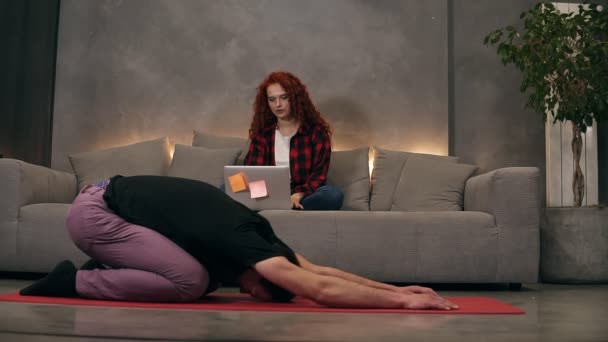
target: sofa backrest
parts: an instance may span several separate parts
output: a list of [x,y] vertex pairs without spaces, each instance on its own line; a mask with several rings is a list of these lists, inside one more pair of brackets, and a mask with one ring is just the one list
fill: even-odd
[[[330,164],[327,183],[341,189],[344,193],[344,200],[342,210],[357,211],[419,211],[442,210],[462,210],[464,188],[466,181],[477,168],[473,166],[458,164],[459,158],[453,157],[390,150],[373,146],[374,167],[370,178],[369,169],[369,147],[362,147],[357,149],[342,151],[333,151]],[[248,139],[242,138],[221,136],[194,130],[192,146],[176,145],[172,161],[167,137],[106,150],[74,154],[69,157],[78,180],[78,188],[117,174],[128,176],[135,175],[166,175],[201,180],[219,187],[223,184],[223,165],[242,164],[249,147]]]

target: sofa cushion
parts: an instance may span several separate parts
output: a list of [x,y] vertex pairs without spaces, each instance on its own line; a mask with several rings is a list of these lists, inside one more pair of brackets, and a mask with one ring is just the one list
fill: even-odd
[[192,146],[199,147],[204,147],[210,149],[238,148],[241,152],[237,158],[236,165],[243,165],[247,153],[249,148],[249,143],[248,139],[235,137],[221,136],[195,130],[194,131]]
[[392,211],[458,211],[463,210],[463,195],[466,182],[478,167],[470,165],[453,163],[423,157],[413,156],[406,161],[398,184],[393,197]]
[[497,274],[498,244],[498,229],[493,215],[471,211],[426,213],[422,212],[299,211],[293,210],[265,210],[259,213],[267,218],[278,236],[289,246],[315,263],[342,269],[380,281],[391,282],[422,282],[429,281],[444,282],[448,279],[457,282],[493,282]]
[[125,176],[144,175],[159,175],[166,176],[171,160],[169,144],[167,137],[146,141],[125,146],[117,147],[98,151],[86,152],[69,155],[69,159],[72,166],[73,170],[77,177],[79,191],[87,184],[92,184],[100,180],[111,177],[118,174]]
[[454,163],[458,163],[459,157],[444,156],[397,151],[389,150],[374,146],[374,167],[372,172],[371,183],[370,210],[375,211],[387,211],[391,210],[393,199],[393,195],[398,183],[404,166],[409,157],[416,156],[433,160],[439,160]]
[[369,211],[369,191],[370,187],[369,170],[369,148],[365,147],[357,149],[345,151],[332,151],[330,166],[328,172],[328,184],[340,188],[344,194],[344,200],[342,210]]
[[[385,282],[443,282],[447,279],[457,280],[461,282],[477,282],[495,278],[497,271],[498,230],[493,216],[486,213],[476,212],[449,212],[338,212],[335,216],[337,243],[335,250],[335,267],[357,274],[365,275],[372,279]],[[306,255],[308,251],[303,249],[299,253]],[[286,244],[290,244],[291,240],[285,239]]]
[[223,168],[226,165],[233,165],[242,150],[237,148],[219,149],[212,149],[176,144],[172,163],[168,172],[168,176],[185,178],[203,181],[218,187],[224,183]]
[[335,220],[336,214],[346,214],[349,212],[323,211],[281,210],[264,210],[259,213],[269,220],[276,235],[292,249],[298,253],[303,253],[307,259],[316,264],[334,267],[336,259],[335,254],[338,245]]
[[50,272],[59,261],[68,259],[79,265],[90,258],[76,247],[71,238],[65,224],[67,215],[71,204],[57,203],[38,203],[24,206],[20,208],[20,215],[16,243],[18,254],[16,260],[19,265],[19,272]]

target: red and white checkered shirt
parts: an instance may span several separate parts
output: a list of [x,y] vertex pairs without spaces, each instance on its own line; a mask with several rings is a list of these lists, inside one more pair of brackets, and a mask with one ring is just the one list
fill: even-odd
[[[326,183],[327,177],[327,172],[330,164],[331,154],[331,141],[328,133],[321,125],[315,125],[311,127],[305,127],[301,126],[296,133],[291,139],[289,157],[290,162],[291,184],[291,193],[301,192],[307,195],[313,192],[318,188]],[[260,132],[252,137],[248,153],[245,159],[245,165],[275,165],[274,147],[276,123],[265,128]]]

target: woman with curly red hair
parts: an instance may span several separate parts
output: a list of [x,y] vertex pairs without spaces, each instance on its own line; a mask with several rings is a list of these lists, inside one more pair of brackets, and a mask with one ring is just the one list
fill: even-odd
[[258,86],[254,106],[253,118],[249,132],[250,144],[248,153],[245,159],[245,165],[285,165],[290,167],[292,200],[292,208],[308,210],[340,210],[343,200],[343,193],[337,188],[325,184],[331,157],[331,128],[312,102],[306,87],[296,76],[288,72],[273,72]]

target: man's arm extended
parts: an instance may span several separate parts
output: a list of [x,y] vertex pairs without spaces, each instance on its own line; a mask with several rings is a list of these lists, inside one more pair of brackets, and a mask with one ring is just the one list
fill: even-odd
[[274,257],[257,263],[253,267],[260,275],[279,286],[290,291],[295,294],[315,301],[320,304],[331,307],[393,308],[410,309],[442,309],[446,310],[457,309],[456,305],[437,295],[405,293],[372,287],[337,277],[318,274],[293,264],[283,257]]
[[412,286],[400,287],[375,281],[350,273],[335,268],[316,265],[310,262],[302,256],[296,253],[296,256],[302,268],[317,274],[336,277],[360,284],[379,289],[404,293],[412,293],[437,295],[436,292],[429,288],[418,286]]

